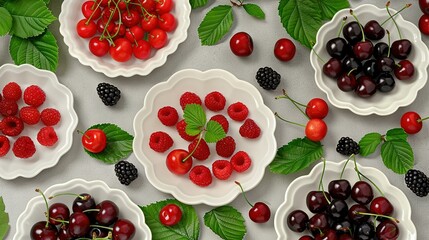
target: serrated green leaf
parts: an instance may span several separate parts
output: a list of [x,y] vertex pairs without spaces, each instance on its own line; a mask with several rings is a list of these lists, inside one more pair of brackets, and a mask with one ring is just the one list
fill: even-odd
[[123,159],[129,156],[133,152],[132,145],[134,137],[127,132],[118,127],[117,125],[108,123],[104,123],[102,124],[96,124],[87,129],[99,129],[103,130],[106,135],[107,139],[107,143],[106,147],[102,152],[98,153],[92,153],[86,150],[85,150],[90,156],[103,162],[109,164],[114,164]]
[[46,5],[44,1],[40,0],[16,0],[14,1],[7,1],[4,7],[8,10],[11,15],[13,19],[13,24],[10,33],[21,38],[35,37],[43,33],[49,24],[56,20],[56,19]]
[[206,15],[200,24],[198,28],[198,34],[202,45],[213,45],[217,43],[230,29],[232,25],[233,21],[233,17],[232,6],[226,5],[220,5],[211,9]]
[[283,26],[289,34],[293,38],[309,48],[316,42],[316,35],[318,30],[322,25],[322,14],[320,9],[317,5],[313,0],[280,0],[278,9],[281,22]]
[[43,0],[46,5],[49,5],[50,1],[51,0]]
[[54,36],[50,31],[46,31],[45,33],[37,37],[24,39],[16,36],[12,36],[9,47],[9,51],[14,63],[18,65],[26,63],[31,64],[36,67],[40,69],[46,69],[51,71],[55,71],[58,65],[58,56],[59,54],[57,42]]
[[323,156],[323,145],[319,142],[313,142],[306,138],[299,138],[293,140],[286,145],[279,148],[273,161],[270,165],[270,170],[274,173],[289,174],[297,172],[306,168],[315,161],[319,159]]
[[[139,206],[143,212],[145,216],[145,221],[151,231],[153,240],[196,240],[199,238],[200,226],[199,220],[195,209],[191,206],[182,203],[176,200],[172,199],[168,199],[163,201],[158,202],[145,206]],[[178,205],[182,211],[182,217],[181,221],[177,224],[171,227],[165,226],[160,222],[159,217],[159,213],[162,208],[166,205],[172,203]]]
[[8,213],[5,212],[5,207],[4,202],[2,197],[0,197],[0,239],[5,239],[5,237],[10,227],[9,224],[9,217]]
[[0,19],[2,19],[0,22],[0,36],[4,36],[5,35],[11,30],[12,24],[12,17],[8,11],[8,10],[3,7],[0,7]]
[[227,240],[239,240],[243,239],[246,232],[245,220],[244,219],[240,212],[239,212],[234,208],[230,206],[222,206],[214,209],[208,212],[204,216],[204,224],[208,227],[221,238]]
[[404,140],[407,141],[408,135],[404,130],[403,128],[395,128],[387,131],[385,138],[386,138],[386,141],[390,141],[396,139]]
[[334,0],[336,1],[328,0],[317,0],[319,3],[322,15],[322,19],[325,20],[330,20],[335,14],[337,12],[342,9],[344,9],[350,7],[350,5],[348,1],[346,0]]
[[221,124],[213,120],[209,120],[206,126],[206,130],[204,138],[207,143],[214,143],[226,137],[226,134]]
[[185,106],[184,113],[183,117],[186,124],[186,128],[185,130],[187,134],[191,136],[195,136],[199,134],[203,129],[207,120],[206,119],[206,115],[201,105],[197,104],[189,104]]
[[386,167],[399,174],[405,174],[408,170],[413,168],[414,164],[414,157],[412,149],[410,145],[407,141],[400,139],[395,139],[385,142],[381,147],[381,153],[382,159]]
[[265,19],[265,14],[261,8],[258,5],[249,3],[247,4],[243,4],[243,7],[248,14],[259,19]]
[[377,133],[368,133],[359,141],[360,151],[360,155],[365,156],[367,156],[373,153],[381,142],[382,142],[382,138],[381,134]]
[[205,6],[208,2],[208,0],[189,0],[190,4],[192,9],[194,9]]

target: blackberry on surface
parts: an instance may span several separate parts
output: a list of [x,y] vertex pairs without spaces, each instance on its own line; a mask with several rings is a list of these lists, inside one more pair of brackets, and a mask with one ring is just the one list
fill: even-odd
[[280,83],[281,77],[281,75],[276,72],[276,71],[269,67],[263,67],[258,70],[256,75],[256,79],[258,83],[263,89],[270,90],[275,90]]
[[418,170],[412,169],[408,170],[405,176],[405,182],[408,188],[410,188],[412,192],[416,194],[417,196],[422,197],[427,196],[429,192],[429,181],[426,175],[422,172]]
[[343,155],[350,156],[351,154],[355,154],[356,155],[360,153],[360,147],[357,142],[356,142],[352,139],[348,137],[342,137],[338,142],[336,149],[337,152]]
[[99,83],[97,87],[97,92],[99,96],[103,102],[106,106],[112,106],[116,104],[119,100],[121,96],[121,91],[115,86],[108,83]]
[[121,184],[128,185],[138,177],[138,171],[136,167],[131,163],[123,160],[115,164],[115,172],[118,179],[121,183]]

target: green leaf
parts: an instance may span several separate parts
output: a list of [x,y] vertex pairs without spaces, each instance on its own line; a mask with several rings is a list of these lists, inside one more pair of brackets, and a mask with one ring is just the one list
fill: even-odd
[[5,237],[9,229],[9,217],[8,213],[5,212],[5,207],[4,202],[2,197],[0,197],[0,239],[5,239]]
[[293,38],[309,48],[316,42],[316,35],[318,30],[322,25],[322,14],[320,8],[315,4],[314,0],[280,0],[278,9],[281,22],[286,30]]
[[31,64],[38,68],[50,70],[55,71],[58,65],[58,55],[59,55],[57,42],[54,36],[50,31],[46,31],[45,33],[39,36],[32,38],[24,39],[16,36],[12,36],[9,47],[10,54],[14,62],[18,65],[26,63]]
[[400,139],[395,139],[385,142],[381,147],[381,153],[382,159],[386,167],[399,174],[405,174],[408,170],[413,168],[414,164],[414,157],[412,149],[410,145],[407,141]]
[[408,135],[404,130],[403,128],[395,128],[387,131],[385,138],[386,138],[386,141],[390,141],[395,139],[399,139],[402,140],[407,141]]
[[214,143],[226,137],[226,134],[221,124],[213,120],[209,120],[211,121],[208,121],[206,128],[205,136],[204,137],[206,142],[209,143]]
[[25,38],[37,36],[43,33],[49,24],[56,20],[56,19],[46,5],[44,1],[40,0],[17,0],[13,1],[7,1],[4,7],[9,11],[12,16],[13,20],[13,24],[10,33],[21,38]]
[[198,32],[200,40],[202,45],[213,45],[217,43],[230,29],[232,25],[233,21],[233,17],[232,6],[226,5],[219,5],[210,10],[206,15],[200,24],[198,28]]
[[208,0],[189,0],[190,4],[192,9],[194,9],[204,6],[208,3]]
[[51,0],[43,0],[46,5],[49,5],[50,1]]
[[[195,209],[191,206],[182,203],[174,199],[168,199],[163,201],[158,202],[145,206],[140,206],[145,216],[146,225],[147,224],[151,231],[153,240],[196,240],[199,238],[200,226],[199,220]],[[159,213],[162,208],[166,205],[172,203],[178,205],[182,211],[182,218],[180,222],[176,225],[170,227],[162,225],[159,219]]]
[[244,4],[243,7],[248,14],[259,19],[265,19],[265,14],[261,8],[258,5],[249,3],[250,4]]
[[8,10],[3,7],[0,7],[0,19],[2,19],[0,22],[0,36],[4,36],[5,35],[11,30],[12,24],[12,17],[8,11]]
[[377,133],[368,133],[359,141],[360,151],[360,155],[365,156],[367,156],[375,152],[375,151],[378,146],[382,141],[382,137],[381,134]]
[[98,153],[92,153],[86,150],[85,150],[90,156],[103,162],[109,164],[114,164],[118,162],[118,161],[127,157],[133,152],[132,145],[134,137],[127,132],[123,130],[116,125],[108,123],[102,123],[104,124],[99,124],[92,126],[87,129],[101,129],[106,135],[107,139],[107,143],[106,147],[102,152]]
[[227,240],[239,240],[243,239],[246,232],[245,220],[244,219],[240,212],[239,212],[234,208],[230,206],[222,206],[214,209],[208,212],[204,216],[204,224],[208,227],[221,238]]
[[206,115],[201,105],[197,104],[189,104],[185,106],[184,113],[183,118],[184,116],[184,120],[187,125],[185,130],[188,135],[195,136],[199,134],[203,129],[205,125],[206,121]]
[[279,148],[273,161],[270,165],[270,170],[274,173],[289,174],[297,172],[306,168],[315,161],[319,159],[323,156],[323,147],[320,142],[313,142],[306,138],[299,138],[293,140],[286,145]]
[[347,8],[351,7],[350,6],[349,2],[346,0],[334,0],[336,1],[328,0],[318,0],[320,7],[322,15],[322,19],[325,20],[330,20],[335,14],[337,12],[342,9]]

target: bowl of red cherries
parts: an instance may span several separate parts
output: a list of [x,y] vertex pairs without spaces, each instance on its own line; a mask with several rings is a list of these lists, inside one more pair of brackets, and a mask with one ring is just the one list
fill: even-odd
[[423,43],[419,29],[412,23],[403,19],[400,13],[407,10],[412,4],[406,4],[398,11],[391,8],[388,1],[385,8],[379,8],[373,5],[365,4],[353,9],[345,9],[338,12],[331,21],[322,26],[317,35],[317,39],[310,56],[311,63],[315,71],[315,80],[318,87],[327,94],[328,100],[336,107],[350,110],[359,115],[390,115],[400,107],[406,106],[412,103],[416,97],[418,92],[427,83],[427,69],[429,62],[429,52],[427,46]]
[[98,180],[94,181],[88,181],[81,179],[75,179],[68,182],[54,185],[43,191],[42,189],[36,189],[36,196],[29,201],[24,211],[18,218],[16,225],[16,231],[13,240],[24,239],[120,239],[126,240],[136,239],[151,240],[151,231],[145,223],[144,215],[138,206],[130,200],[128,196],[121,190],[109,188],[104,182]]

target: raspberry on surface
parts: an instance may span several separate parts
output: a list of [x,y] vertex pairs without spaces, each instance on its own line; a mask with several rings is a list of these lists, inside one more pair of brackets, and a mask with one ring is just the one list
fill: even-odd
[[225,116],[221,115],[222,114],[218,114],[213,116],[209,119],[217,122],[222,126],[222,129],[223,127],[225,133],[227,133],[229,129],[229,123]]
[[232,167],[235,171],[240,173],[245,171],[250,168],[252,162],[250,157],[246,152],[242,151],[238,151],[230,160]]
[[351,156],[349,155],[354,154],[356,155],[360,153],[360,147],[357,142],[356,142],[352,139],[348,137],[342,137],[338,142],[336,147],[336,151],[341,154],[347,156]]
[[4,156],[9,152],[10,148],[10,143],[9,139],[5,136],[4,135],[0,135],[0,157],[3,157]]
[[37,135],[37,140],[42,146],[46,146],[48,147],[52,146],[56,144],[58,140],[58,137],[53,127],[49,126],[48,126],[40,129]]
[[183,139],[190,142],[197,138],[198,135],[194,136],[191,136],[186,133],[186,123],[183,118],[181,121],[180,121],[176,124],[176,128],[178,132],[182,139]]
[[20,109],[19,114],[20,117],[23,122],[29,125],[33,125],[38,123],[40,119],[40,113],[38,109],[34,107],[30,106],[25,106]]
[[246,119],[248,115],[249,112],[247,106],[241,102],[237,102],[232,104],[228,107],[227,111],[230,118],[236,121],[242,121]]
[[247,138],[254,139],[259,137],[261,133],[261,130],[259,126],[251,119],[246,119],[242,126],[240,126],[239,131],[240,135],[243,137]]
[[21,98],[22,94],[22,91],[20,86],[15,82],[9,82],[9,83],[5,85],[2,91],[4,99],[12,100],[13,101],[17,101]]
[[34,143],[30,137],[26,136],[22,136],[18,138],[13,145],[13,146],[12,150],[15,156],[19,158],[29,158],[33,156],[36,151],[36,149]]
[[[190,143],[188,147],[188,151],[189,153],[193,152],[192,157],[196,158],[198,160],[205,160],[209,157],[210,153],[210,151],[209,147],[204,139],[201,139],[199,143],[198,142],[198,137]],[[195,152],[192,151],[196,148],[194,147],[197,147],[195,151]],[[198,144],[198,146],[197,146],[197,142]]]
[[18,105],[15,101],[7,99],[4,99],[0,101],[0,114],[4,116],[13,116],[17,114],[18,112]]
[[18,136],[23,131],[24,127],[24,125],[21,119],[17,117],[13,116],[9,116],[4,118],[3,119],[1,122],[1,129],[2,133],[8,136]]
[[164,152],[170,148],[173,144],[174,143],[172,138],[166,133],[161,131],[157,131],[157,132],[152,133],[149,140],[149,145],[151,149],[157,152]]
[[233,170],[230,162],[226,160],[216,160],[212,165],[212,170],[213,174],[217,179],[222,180],[227,180],[231,175]]
[[226,136],[226,137],[216,142],[216,151],[219,156],[227,158],[231,156],[234,152],[236,148],[236,144],[234,139],[230,136]]
[[46,95],[44,91],[38,86],[34,85],[32,85],[28,87],[24,90],[23,99],[26,104],[31,106],[38,107],[44,103],[46,99]]
[[175,126],[178,121],[179,117],[178,113],[176,109],[170,106],[166,106],[164,107],[163,107],[158,110],[158,118],[164,126]]
[[115,86],[108,83],[99,83],[96,89],[98,95],[102,101],[106,106],[115,106],[121,97],[121,91]]
[[428,195],[429,191],[429,180],[426,174],[419,170],[413,169],[409,169],[411,170],[408,170],[405,176],[405,182],[408,188],[419,197],[424,197]]
[[263,89],[268,90],[275,90],[280,83],[281,79],[281,75],[271,68],[269,67],[262,67],[264,68],[259,68],[256,75],[256,79],[258,83]]
[[40,114],[41,121],[42,121],[44,125],[49,126],[53,126],[57,124],[60,120],[61,119],[61,115],[59,111],[53,108],[47,108],[43,110],[42,111]]
[[209,186],[212,182],[212,176],[210,170],[210,169],[205,166],[201,165],[196,165],[198,166],[193,167],[190,172],[189,175],[190,180],[195,184],[199,186],[204,187]]
[[226,100],[224,96],[219,92],[217,91],[213,91],[206,95],[205,100],[204,98],[204,103],[207,108],[208,109],[215,112],[223,110],[226,104]]
[[115,164],[115,173],[120,183],[127,186],[136,179],[138,178],[138,169],[131,163],[127,161],[123,160]]
[[201,98],[196,94],[192,92],[186,92],[182,94],[180,98],[180,104],[183,110],[184,110],[187,104],[197,104],[201,105],[202,103]]

